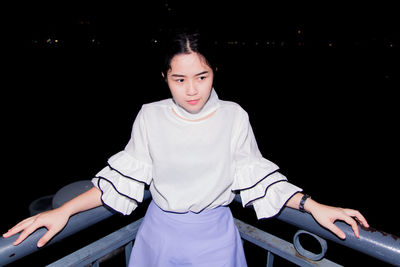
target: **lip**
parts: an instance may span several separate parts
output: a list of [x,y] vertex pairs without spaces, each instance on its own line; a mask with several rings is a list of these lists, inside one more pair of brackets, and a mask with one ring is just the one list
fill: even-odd
[[199,101],[199,99],[195,100],[189,100],[186,102],[190,105],[196,105]]

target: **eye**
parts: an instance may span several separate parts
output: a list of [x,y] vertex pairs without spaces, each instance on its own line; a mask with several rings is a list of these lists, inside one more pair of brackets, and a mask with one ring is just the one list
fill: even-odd
[[202,80],[203,80],[207,78],[207,76],[201,76],[197,79]]
[[176,79],[175,81],[178,83],[183,83],[184,81],[184,79]]

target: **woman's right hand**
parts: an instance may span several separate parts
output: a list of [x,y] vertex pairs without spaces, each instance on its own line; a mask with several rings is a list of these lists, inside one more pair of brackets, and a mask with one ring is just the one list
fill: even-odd
[[7,233],[3,234],[3,238],[7,238],[16,234],[22,231],[22,232],[13,244],[13,245],[17,245],[27,238],[28,236],[39,228],[46,227],[48,230],[40,239],[37,244],[38,247],[42,247],[55,235],[64,228],[67,223],[69,218],[69,214],[59,208],[43,212],[34,216],[28,218],[22,221],[10,229]]
[[17,233],[23,231],[13,244],[17,245],[32,233],[39,228],[44,227],[48,229],[47,233],[42,236],[36,246],[41,247],[47,243],[51,238],[64,228],[68,221],[69,217],[76,213],[102,205],[101,195],[102,195],[101,190],[96,187],[92,187],[92,188],[65,203],[61,206],[55,209],[41,213],[37,215],[27,218],[16,225],[3,235],[4,238],[10,237]]

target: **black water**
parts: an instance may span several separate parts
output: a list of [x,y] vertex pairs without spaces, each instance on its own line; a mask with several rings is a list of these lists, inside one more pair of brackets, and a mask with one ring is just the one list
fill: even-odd
[[[216,89],[220,98],[237,102],[247,110],[261,151],[265,157],[276,163],[291,182],[301,187],[315,199],[325,204],[360,209],[372,227],[400,236],[397,220],[397,190],[399,150],[398,106],[395,83],[399,80],[394,63],[398,58],[397,53],[388,51],[310,50],[283,49],[251,50],[224,49],[224,63],[218,67]],[[8,69],[11,83],[4,84],[2,92],[2,147],[3,157],[1,202],[3,209],[1,231],[5,231],[16,222],[29,215],[28,206],[34,200],[42,196],[53,194],[64,185],[82,179],[91,179],[104,165],[108,157],[123,149],[129,139],[132,123],[142,104],[170,97],[168,92],[152,62],[152,56],[125,49],[119,50],[115,47],[112,51],[99,49],[90,50],[43,49],[26,50],[17,55]],[[353,252],[340,252],[351,257]],[[361,260],[367,256],[357,256]]]

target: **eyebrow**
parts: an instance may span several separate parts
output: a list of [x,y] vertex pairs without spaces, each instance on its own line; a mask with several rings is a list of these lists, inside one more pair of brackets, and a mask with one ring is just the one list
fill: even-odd
[[[198,76],[209,73],[209,71],[203,71],[201,72],[194,75],[194,76]],[[186,75],[178,74],[171,74],[171,76],[176,77],[186,77]]]

